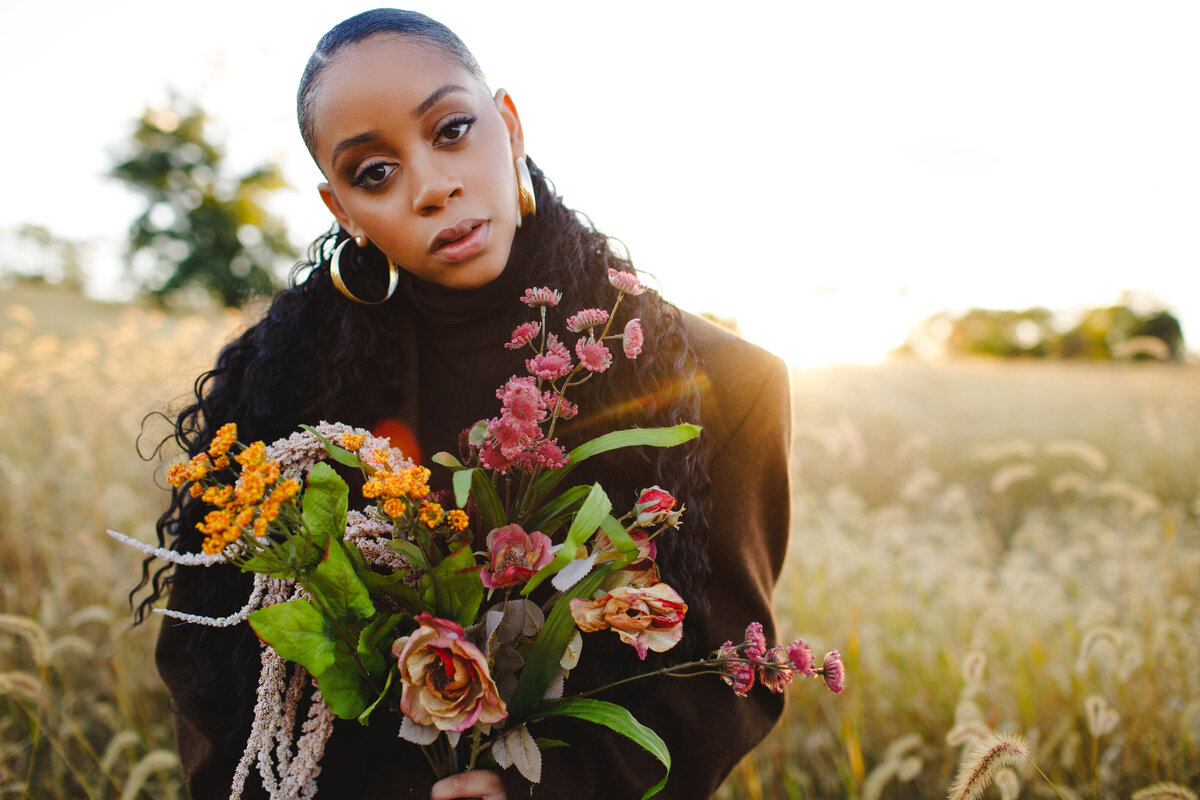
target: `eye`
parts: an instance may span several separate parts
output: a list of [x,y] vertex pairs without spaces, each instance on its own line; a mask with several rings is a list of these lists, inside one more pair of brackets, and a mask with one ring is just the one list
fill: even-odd
[[395,165],[380,161],[366,163],[361,167],[352,179],[351,185],[369,189],[376,188],[386,181],[395,169]]
[[436,144],[454,144],[465,138],[476,121],[474,117],[457,117],[448,121],[437,130]]

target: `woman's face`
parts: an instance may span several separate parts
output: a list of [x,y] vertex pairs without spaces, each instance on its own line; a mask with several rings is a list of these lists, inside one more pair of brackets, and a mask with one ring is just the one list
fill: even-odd
[[519,215],[514,158],[525,156],[521,126],[511,99],[501,89],[493,99],[479,80],[437,50],[413,38],[379,34],[338,55],[322,72],[312,97],[314,155],[327,181],[319,186],[321,196],[345,230],[353,236],[364,235],[400,267],[422,279],[455,289],[476,288],[496,279],[506,266]]

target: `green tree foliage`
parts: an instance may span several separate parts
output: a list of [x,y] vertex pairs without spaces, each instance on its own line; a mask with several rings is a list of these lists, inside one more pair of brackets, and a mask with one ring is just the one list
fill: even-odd
[[223,149],[207,137],[205,112],[196,106],[174,97],[166,108],[147,110],[139,121],[120,162],[109,173],[146,198],[147,207],[131,226],[128,245],[131,273],[145,291],[161,301],[181,289],[200,286],[229,307],[241,306],[251,295],[270,293],[278,286],[279,264],[298,255],[289,241],[284,223],[266,211],[261,203],[270,192],[287,186],[277,164],[268,162],[238,177],[226,177]]
[[1152,358],[1160,360],[1183,360],[1185,349],[1181,326],[1175,316],[1162,309],[1140,311],[1127,304],[1088,309],[1072,324],[1065,324],[1045,307],[1019,311],[974,309],[960,315],[943,312],[926,319],[911,332],[903,350],[923,356],[983,356],[1053,358],[1099,360]]

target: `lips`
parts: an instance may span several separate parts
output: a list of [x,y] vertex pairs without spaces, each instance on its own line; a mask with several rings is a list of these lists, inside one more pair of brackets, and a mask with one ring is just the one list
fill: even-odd
[[442,230],[434,237],[430,248],[432,253],[442,259],[452,263],[466,260],[481,251],[486,242],[489,226],[487,221],[482,219],[467,219]]

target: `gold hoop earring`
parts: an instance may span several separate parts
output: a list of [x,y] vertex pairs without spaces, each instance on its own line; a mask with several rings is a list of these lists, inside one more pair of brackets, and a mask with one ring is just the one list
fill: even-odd
[[370,301],[359,298],[350,291],[344,282],[340,273],[340,258],[344,248],[351,238],[347,236],[333,251],[330,264],[330,272],[335,287],[347,298],[356,303],[364,305],[378,305],[390,299],[398,284],[399,268],[388,258],[389,282],[387,292],[382,299]]
[[518,200],[518,227],[520,226],[521,220],[524,216],[532,216],[536,214],[536,200],[532,178],[525,157],[519,157],[514,160],[515,171],[517,178]]

